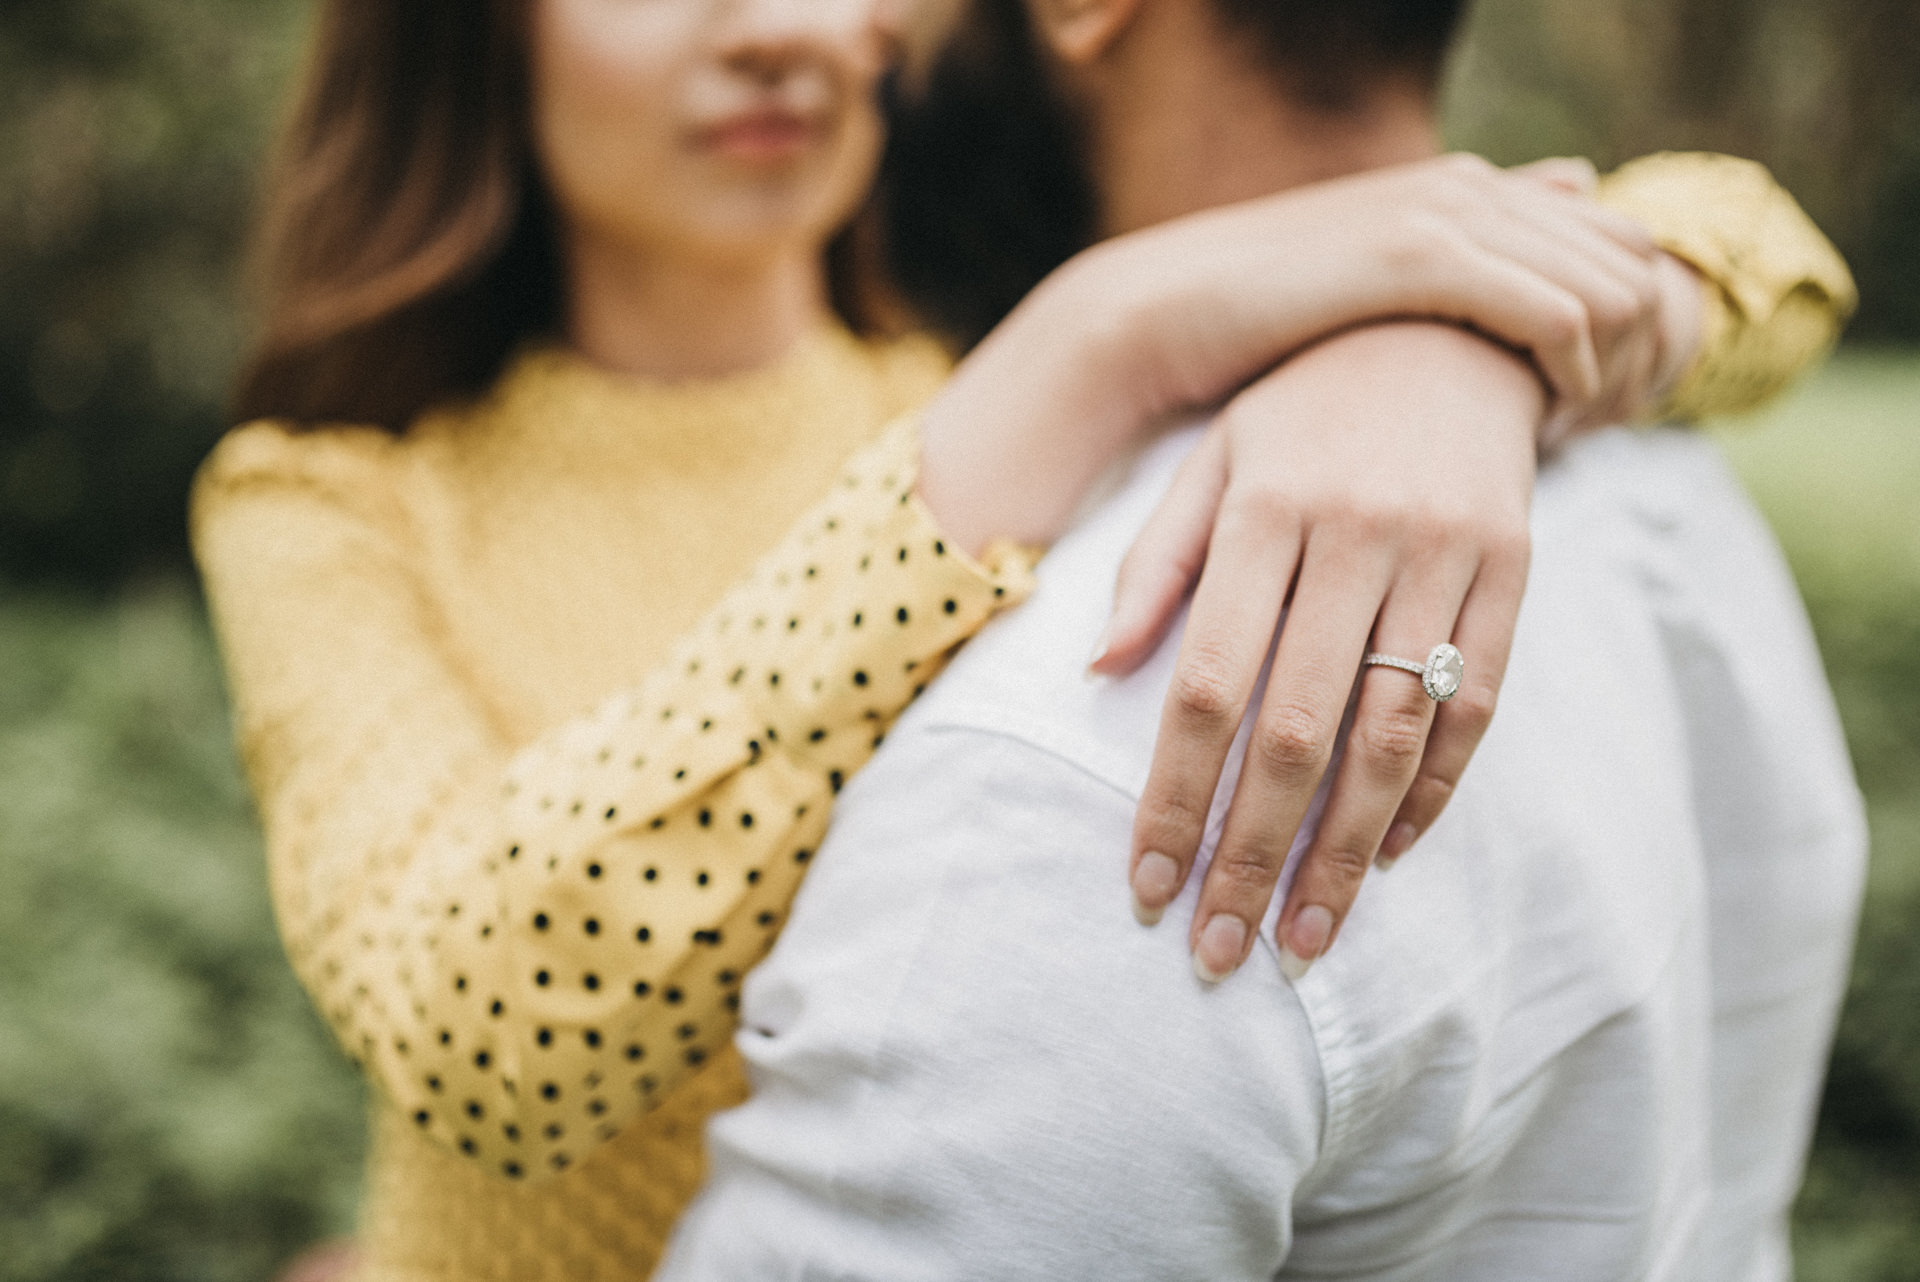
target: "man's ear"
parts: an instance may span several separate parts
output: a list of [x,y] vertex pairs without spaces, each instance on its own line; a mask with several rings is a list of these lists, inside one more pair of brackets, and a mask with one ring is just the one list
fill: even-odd
[[1107,51],[1114,40],[1134,19],[1145,0],[1029,0],[1038,33],[1054,55],[1070,65],[1085,65],[1094,61]]

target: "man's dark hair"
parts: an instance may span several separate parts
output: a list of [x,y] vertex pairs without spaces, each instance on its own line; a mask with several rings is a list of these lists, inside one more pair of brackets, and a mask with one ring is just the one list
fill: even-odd
[[1266,64],[1281,77],[1290,96],[1305,106],[1337,112],[1353,105],[1369,86],[1388,76],[1408,79],[1428,94],[1435,91],[1448,53],[1467,6],[1467,0],[1213,0],[1229,28],[1255,41]]
[[[888,270],[919,317],[962,349],[979,340],[1047,274],[1093,240],[1098,210],[1079,123],[1050,82],[1023,0],[972,0],[960,25],[920,91],[892,101],[890,139],[877,194]],[[1292,100],[1334,114],[1354,107],[1368,88],[1391,76],[1433,92],[1468,0],[1213,0],[1229,32],[1248,41]]]

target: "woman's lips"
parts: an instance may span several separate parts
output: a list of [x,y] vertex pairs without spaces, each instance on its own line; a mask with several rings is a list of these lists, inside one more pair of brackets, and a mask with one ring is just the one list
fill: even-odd
[[701,145],[716,154],[735,160],[755,164],[775,163],[791,159],[811,146],[821,130],[816,120],[791,111],[776,109],[762,109],[731,116],[699,131]]

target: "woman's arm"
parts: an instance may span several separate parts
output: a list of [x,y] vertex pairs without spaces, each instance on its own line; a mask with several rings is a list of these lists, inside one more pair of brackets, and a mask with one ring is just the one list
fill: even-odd
[[[1291,563],[1302,573],[1267,703],[1261,710],[1267,765],[1244,773],[1193,930],[1197,944],[1213,916],[1258,921],[1328,758],[1348,690],[1328,673],[1350,670],[1362,648],[1420,656],[1435,639],[1451,639],[1471,658],[1461,695],[1436,708],[1393,672],[1368,672],[1330,805],[1288,896],[1281,939],[1303,966],[1330,945],[1376,852],[1383,868],[1402,856],[1443,811],[1492,715],[1525,579],[1530,439],[1510,429],[1524,370],[1468,336],[1413,331],[1330,341],[1297,371],[1283,367],[1236,401],[1132,553],[1118,585],[1111,646],[1097,667],[1122,672],[1148,654],[1190,586],[1200,580],[1171,701],[1135,836],[1132,872],[1144,915],[1154,918],[1183,884],[1219,772],[1265,650],[1242,642],[1278,613],[1272,582]],[[1648,219],[1653,235],[1685,258],[1659,262],[1660,307],[1652,334],[1621,331],[1611,356],[1627,380],[1595,409],[1568,405],[1535,421],[1545,439],[1631,417],[1689,417],[1736,412],[1778,392],[1825,354],[1853,305],[1852,281],[1829,243],[1759,166],[1723,156],[1651,156],[1600,182],[1601,198]],[[1459,358],[1434,371],[1425,396],[1399,379],[1450,346]],[[1303,416],[1306,376],[1344,393]],[[1224,938],[1201,968],[1217,975],[1239,960]],[[1371,570],[1325,571],[1359,551],[1385,557]],[[1405,636],[1410,602],[1426,599],[1427,631]],[[1565,182],[1564,165],[1542,176]]]
[[618,1129],[730,1038],[737,983],[776,931],[841,781],[866,761],[884,728],[957,643],[1026,586],[1018,557],[989,570],[949,545],[913,497],[915,441],[909,425],[856,457],[840,482],[640,686],[526,744],[510,743],[462,673],[430,596],[416,580],[406,516],[388,496],[380,456],[393,442],[370,430],[299,436],[262,424],[229,436],[199,475],[194,502],[194,540],[236,699],[241,747],[264,819],[277,914],[295,967],[345,1046],[392,1101],[439,1142],[511,1177],[558,1171]]

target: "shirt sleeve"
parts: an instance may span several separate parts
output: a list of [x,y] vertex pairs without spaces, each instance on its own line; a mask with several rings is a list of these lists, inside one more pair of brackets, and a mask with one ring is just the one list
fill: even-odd
[[1704,280],[1703,334],[1699,354],[1653,417],[1665,421],[1686,421],[1747,411],[1766,403],[1826,356],[1857,305],[1857,290],[1844,260],[1787,191],[1757,162],[1708,153],[1657,153],[1630,162],[1601,180],[1599,199],[1648,225],[1663,248],[1697,268]]
[[710,1182],[681,1223],[658,1278],[672,1282],[728,1278],[945,1279],[1271,1279],[1289,1252],[1293,1196],[1315,1162],[1326,1112],[1319,1060],[1306,1017],[1265,944],[1230,983],[1205,987],[1191,973],[1184,930],[1145,930],[1134,921],[1114,869],[1125,852],[1134,800],[1061,758],[1015,738],[963,728],[907,726],[852,786],[780,943],[747,983],[740,1046],[751,1068],[753,1096],[709,1127]]
[[526,745],[513,743],[469,682],[430,593],[415,578],[404,513],[390,491],[392,438],[353,429],[302,438],[267,424],[234,432],[200,472],[194,498],[194,541],[235,697],[240,747],[264,819],[275,907],[294,966],[347,1050],[423,1132],[512,1179],[562,1170],[659,1098],[731,1035],[739,978],[773,939],[842,780],[866,761],[884,728],[962,640],[1027,589],[1027,558],[1010,550],[981,565],[947,545],[913,492],[918,435],[907,421],[853,459],[836,485],[641,685]]

